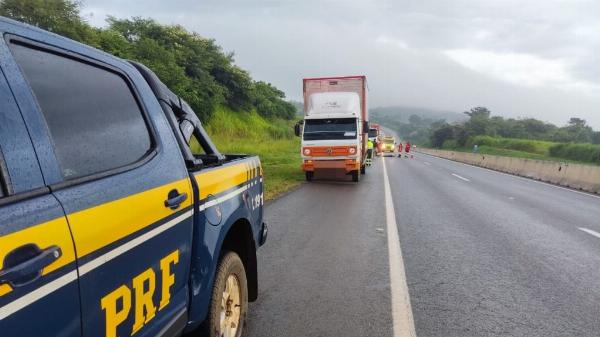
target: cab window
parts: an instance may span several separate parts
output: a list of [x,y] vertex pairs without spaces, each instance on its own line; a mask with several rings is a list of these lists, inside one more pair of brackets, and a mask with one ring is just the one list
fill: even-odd
[[13,42],[10,49],[31,87],[48,126],[54,144],[54,148],[64,179],[69,180],[104,172],[134,163],[146,155],[152,149],[152,140],[145,120],[139,105],[131,89],[125,79],[117,73],[104,68],[68,57]]

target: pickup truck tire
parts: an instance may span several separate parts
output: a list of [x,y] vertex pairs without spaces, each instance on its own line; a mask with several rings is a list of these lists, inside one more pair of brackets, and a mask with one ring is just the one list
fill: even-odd
[[359,182],[360,180],[360,171],[358,170],[354,170],[356,171],[352,171],[352,181],[355,182]]
[[311,181],[313,180],[314,172],[310,171],[306,171],[305,173],[306,181],[310,182]]
[[234,252],[229,251],[224,254],[221,259],[217,268],[209,310],[207,318],[201,328],[203,335],[210,337],[243,337],[248,307],[248,293],[246,273],[242,262],[239,256]]

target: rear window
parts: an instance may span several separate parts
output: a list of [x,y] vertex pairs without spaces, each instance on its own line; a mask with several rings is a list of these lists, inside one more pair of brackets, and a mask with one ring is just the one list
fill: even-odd
[[64,56],[15,43],[11,45],[12,53],[21,68],[33,91],[47,123],[54,143],[54,147],[64,178],[70,180],[122,167],[140,160],[151,150],[152,144],[147,125],[139,105],[127,81],[120,75],[104,68]]

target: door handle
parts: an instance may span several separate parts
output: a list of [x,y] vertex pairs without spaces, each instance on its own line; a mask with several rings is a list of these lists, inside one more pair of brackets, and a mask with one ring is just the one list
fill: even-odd
[[168,198],[164,203],[165,207],[167,207],[173,210],[179,208],[180,204],[187,200],[187,193],[179,193],[175,188],[168,193]]
[[4,263],[6,265],[13,260],[23,260],[19,256],[26,256],[25,261],[19,261],[16,265],[5,268],[0,272],[0,284],[8,284],[14,287],[24,286],[38,279],[42,274],[43,269],[55,261],[62,256],[62,252],[59,246],[54,246],[41,250],[35,244],[28,244],[13,251],[6,256]]

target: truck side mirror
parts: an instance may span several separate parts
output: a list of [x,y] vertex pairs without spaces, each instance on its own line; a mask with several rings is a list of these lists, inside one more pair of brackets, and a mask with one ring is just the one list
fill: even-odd
[[363,121],[363,133],[369,133],[369,127],[370,129],[369,123],[368,121]]
[[297,122],[294,126],[294,130],[295,136],[299,137],[301,132],[300,128],[300,124],[298,123]]

